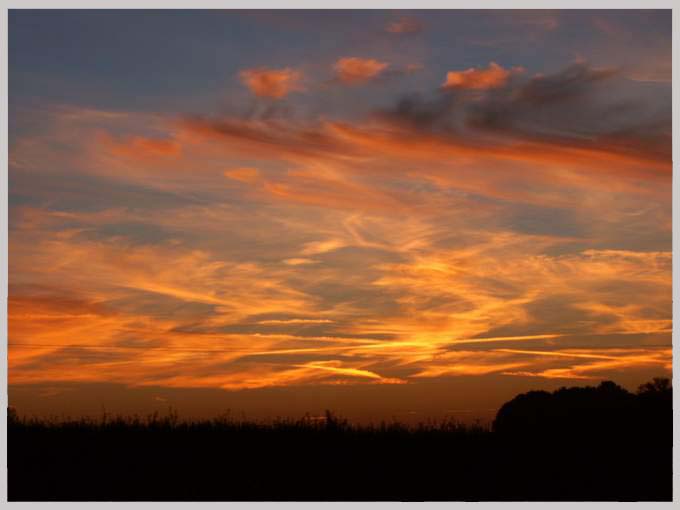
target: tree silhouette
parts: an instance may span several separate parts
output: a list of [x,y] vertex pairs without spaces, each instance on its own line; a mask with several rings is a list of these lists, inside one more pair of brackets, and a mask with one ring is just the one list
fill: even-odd
[[645,383],[639,386],[638,391],[638,395],[657,394],[664,394],[667,392],[672,391],[671,383],[670,379],[666,378],[660,378],[656,377],[650,382]]

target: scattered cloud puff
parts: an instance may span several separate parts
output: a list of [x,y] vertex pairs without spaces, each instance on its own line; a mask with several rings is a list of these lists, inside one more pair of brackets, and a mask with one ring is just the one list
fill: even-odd
[[336,78],[343,83],[348,84],[358,84],[367,82],[375,79],[379,76],[389,67],[389,63],[380,61],[375,59],[367,59],[356,57],[343,57],[336,61],[334,68],[336,74]]
[[511,69],[505,69],[494,62],[490,62],[488,68],[472,68],[462,71],[449,71],[441,88],[448,89],[463,89],[482,90],[499,88],[504,86],[512,74],[516,73],[520,73],[525,70],[520,67],[515,67]]
[[273,69],[261,67],[263,68],[246,69],[240,72],[239,77],[243,84],[256,96],[277,99],[285,98],[290,92],[305,90],[301,84],[302,73],[291,68]]
[[387,25],[385,30],[390,33],[397,34],[409,34],[418,33],[422,31],[424,27],[423,23],[419,20],[413,17],[403,17],[399,19],[391,22]]

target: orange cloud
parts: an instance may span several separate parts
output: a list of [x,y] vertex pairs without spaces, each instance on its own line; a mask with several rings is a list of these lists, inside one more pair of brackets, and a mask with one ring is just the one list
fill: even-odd
[[323,241],[318,241],[307,243],[304,248],[301,252],[302,255],[314,255],[336,250],[341,248],[347,245],[347,243],[340,239],[331,239]]
[[277,99],[283,98],[293,91],[300,91],[304,89],[300,83],[303,74],[291,68],[276,69],[264,68],[256,68],[243,70],[239,74],[240,79],[249,89],[255,96]]
[[302,367],[327,371],[343,375],[347,375],[355,377],[365,377],[375,379],[381,379],[381,376],[373,372],[356,368],[343,367],[341,363],[335,360],[324,362],[309,363],[300,367]]
[[390,65],[386,62],[382,62],[374,59],[367,59],[355,57],[342,57],[334,64],[334,68],[337,79],[346,84],[358,84],[367,82],[376,78]]
[[[398,172],[405,178],[429,179],[441,186],[451,187],[503,198],[559,205],[559,196],[546,197],[543,187],[584,188],[617,186],[620,190],[641,190],[639,184],[621,177],[637,179],[669,175],[671,161],[660,161],[656,155],[640,151],[622,150],[618,144],[596,146],[588,142],[571,142],[572,145],[536,141],[508,140],[500,144],[491,139],[476,143],[458,136],[447,136],[418,132],[396,123],[385,122],[359,124],[324,122],[314,128],[291,123],[238,121],[234,119],[216,120],[193,118],[182,121],[182,137],[191,143],[219,142],[207,146],[241,157],[257,154],[258,158],[289,163],[306,169],[287,174],[285,179],[268,179],[261,182],[268,194],[279,199],[321,205],[353,206],[403,208],[409,205],[408,198],[387,196],[374,187],[363,190],[360,179],[370,175],[388,178]],[[398,169],[418,164],[419,172],[409,177]],[[616,182],[603,180],[603,173],[613,173],[619,178]],[[317,170],[321,165],[333,169],[333,177]],[[527,186],[519,187],[518,183],[526,180]],[[392,162],[387,172],[386,161]]]
[[[165,152],[176,156],[160,156],[157,147],[150,152],[143,149],[152,144],[140,142],[138,134],[123,138],[124,142],[105,133],[97,136],[93,127],[69,116],[68,124],[59,127],[59,144],[70,147],[68,151],[55,150],[43,140],[17,144],[10,155],[27,167],[45,167],[44,160],[79,171],[176,191],[187,187],[209,190],[223,184],[223,176],[248,184],[243,191],[256,200],[304,204],[341,209],[408,210],[432,202],[421,193],[412,193],[409,188],[384,186],[398,176],[408,187],[423,184],[522,202],[562,207],[571,205],[575,191],[593,190],[643,194],[656,199],[672,169],[671,159],[632,134],[611,136],[606,139],[528,139],[510,134],[501,141],[490,135],[476,138],[465,134],[429,132],[389,118],[360,122],[313,122],[195,117],[161,122],[154,117],[139,118],[134,124],[151,124],[156,131],[164,130],[161,140],[172,140]],[[127,118],[105,117],[113,132],[131,130]],[[272,165],[284,171],[266,171]],[[231,160],[235,166],[224,171]],[[159,180],[159,171],[166,177]]]
[[244,167],[240,167],[225,171],[224,174],[228,178],[246,183],[251,183],[255,182],[259,179],[260,175],[258,168]]
[[315,264],[319,262],[317,261],[312,259],[295,257],[294,258],[290,258],[286,259],[283,261],[286,265],[295,266],[311,264]]
[[462,71],[449,71],[442,86],[443,89],[461,89],[482,90],[498,88],[504,86],[512,74],[522,72],[523,69],[517,67],[507,70],[494,62],[491,62],[487,69],[479,68],[472,68]]
[[[492,139],[473,141],[454,135],[449,136],[430,133],[422,133],[389,122],[379,125],[354,125],[346,123],[334,123],[329,126],[336,137],[357,152],[361,149],[380,152],[394,158],[398,157],[431,162],[458,161],[456,174],[447,170],[446,179],[456,179],[461,187],[470,186],[490,192],[498,182],[497,178],[508,173],[499,167],[499,175],[495,177],[493,169],[486,166],[484,172],[466,173],[467,164],[481,163],[480,161],[531,164],[541,168],[540,172],[532,173],[530,179],[534,183],[538,180],[576,184],[582,179],[581,185],[593,186],[593,168],[608,174],[642,178],[667,177],[672,169],[671,161],[641,147],[637,150],[629,150],[617,143],[594,144],[589,141],[565,143],[546,141],[515,139],[499,143]],[[530,176],[522,173],[529,167],[525,166],[512,176],[512,182]],[[509,182],[505,182],[492,193],[503,194]],[[572,170],[581,173],[580,179],[575,179]],[[558,165],[559,170],[549,171],[550,165]]]
[[539,357],[559,357],[591,360],[593,361],[580,362],[572,361],[565,367],[540,367],[540,363],[531,363],[533,370],[511,371],[503,372],[509,375],[549,378],[574,379],[603,379],[608,371],[617,371],[648,367],[669,372],[672,370],[672,350],[663,348],[651,349],[633,349],[603,349],[598,351],[569,349],[561,351],[538,351],[504,350],[510,353],[531,355]]
[[[343,268],[312,264],[288,267],[229,262],[228,258],[171,243],[137,247],[120,242],[96,242],[61,229],[49,235],[40,224],[54,229],[57,216],[12,235],[11,279],[21,282],[29,275],[62,294],[53,299],[31,294],[31,288],[13,287],[10,293],[10,367],[12,384],[43,381],[116,381],[131,384],[236,389],[297,384],[402,383],[412,378],[501,374],[577,379],[599,377],[623,368],[670,368],[670,350],[610,349],[555,349],[555,339],[566,343],[566,334],[484,335],[495,327],[531,328],[533,320],[525,306],[551,293],[574,298],[587,311],[608,314],[606,323],[589,325],[587,333],[632,334],[662,326],[669,338],[670,320],[654,320],[670,302],[670,253],[615,250],[591,250],[568,256],[546,256],[545,249],[554,245],[554,239],[514,234],[486,234],[456,230],[472,244],[447,249],[437,245],[436,237],[450,233],[450,225],[440,233],[423,219],[354,215],[335,226],[326,216],[310,217],[306,235],[316,234],[316,241],[299,242],[298,252],[323,256],[339,248],[373,247],[405,259],[402,263],[367,264],[348,274]],[[371,286],[395,300],[389,311],[373,305],[368,309],[353,301],[324,307],[302,282],[318,280],[327,285],[348,285],[357,291]],[[315,337],[256,331],[235,334],[223,328],[246,326],[266,328],[332,327],[338,333]],[[168,299],[199,309],[182,317],[181,307],[173,304],[173,313],[148,308],[148,304]],[[617,307],[605,286],[620,280],[630,291]],[[180,221],[201,228],[201,221],[176,214],[169,217],[167,225]],[[120,217],[112,213],[81,218],[95,223]],[[412,375],[395,377],[388,367],[407,368]],[[217,217],[218,232],[235,225]],[[451,350],[466,344],[480,349],[464,351]],[[68,214],[62,220],[77,223],[78,214]],[[517,348],[528,342],[542,350]],[[143,345],[130,344],[130,339],[144,339]],[[123,310],[110,308],[128,300]],[[320,236],[319,231],[335,232],[335,236]],[[492,344],[514,345],[506,350]],[[214,213],[203,210],[204,219]]]
[[107,134],[100,134],[99,137],[100,142],[107,146],[113,155],[136,159],[151,158],[175,158],[180,156],[182,148],[180,143],[176,140],[171,139],[151,138],[139,136],[132,137],[122,142],[118,142]]
[[390,22],[387,26],[385,30],[390,33],[397,34],[404,34],[417,33],[423,30],[423,24],[418,19],[411,17],[403,17],[395,21]]

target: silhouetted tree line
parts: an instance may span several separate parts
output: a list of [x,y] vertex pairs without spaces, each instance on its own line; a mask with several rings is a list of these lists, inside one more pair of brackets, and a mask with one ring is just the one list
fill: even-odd
[[500,408],[491,428],[446,421],[409,427],[395,422],[366,426],[354,425],[328,411],[324,417],[258,423],[234,420],[224,416],[210,421],[182,422],[175,413],[128,418],[103,416],[99,421],[85,419],[56,422],[21,418],[10,408],[8,416],[8,457],[9,499],[15,501],[187,501],[378,501],[475,501],[574,500],[647,501],[672,499],[672,390],[669,379],[655,379],[632,393],[609,381],[594,387],[562,388],[554,392],[532,391],[515,397]]
[[554,392],[534,391],[519,395],[501,407],[493,423],[493,430],[498,433],[517,435],[558,435],[564,439],[579,438],[585,435],[610,435],[631,434],[644,430],[657,438],[665,434],[666,438],[672,437],[672,390],[668,379],[656,378],[651,382],[641,385],[635,395],[611,381],[602,382],[598,387],[582,387],[562,388]]

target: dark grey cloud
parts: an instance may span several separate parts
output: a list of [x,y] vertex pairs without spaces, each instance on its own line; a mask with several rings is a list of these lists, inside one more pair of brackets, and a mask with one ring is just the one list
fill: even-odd
[[570,237],[583,237],[588,235],[588,225],[583,219],[579,217],[578,212],[571,209],[535,206],[530,204],[521,204],[508,208],[508,215],[503,217],[500,222],[502,226],[518,232],[535,235],[546,235]]
[[611,68],[601,69],[594,69],[584,63],[576,63],[553,75],[539,75],[532,78],[519,90],[518,101],[539,105],[564,101],[587,93],[589,85],[615,76],[619,71]]
[[429,96],[415,94],[404,96],[392,108],[376,112],[377,118],[417,132],[440,135],[455,138],[456,142],[469,145],[490,143],[489,137],[501,137],[516,141],[543,142],[574,148],[600,149],[625,154],[633,154],[654,160],[669,161],[671,149],[671,91],[664,89],[654,96],[639,94],[635,85],[624,77],[620,69],[610,68],[596,68],[585,62],[576,62],[553,74],[528,77],[515,73],[504,86],[486,91],[452,90],[440,90]]

